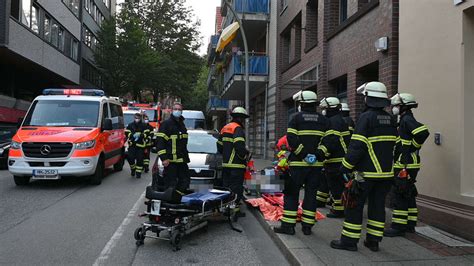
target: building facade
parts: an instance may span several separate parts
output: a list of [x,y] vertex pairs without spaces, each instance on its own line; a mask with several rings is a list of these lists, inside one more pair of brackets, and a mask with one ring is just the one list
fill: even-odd
[[431,135],[423,147],[421,154],[423,166],[417,180],[419,195],[418,202],[421,220],[452,233],[474,240],[474,157],[473,153],[474,147],[473,136],[474,124],[472,104],[474,99],[474,0],[460,1],[400,0],[400,44],[399,91],[413,93],[419,102],[419,106],[414,112],[417,119],[429,127]]
[[0,2],[0,75],[2,82],[0,93],[12,97],[30,100],[40,93],[43,88],[50,87],[58,87],[82,85],[86,86],[101,87],[99,82],[87,83],[81,74],[89,71],[83,61],[88,59],[93,66],[92,55],[82,43],[86,43],[87,39],[84,33],[86,28],[94,32],[98,31],[98,26],[93,26],[85,14],[86,3],[94,2],[97,7],[96,15],[102,20],[110,16],[115,11],[115,0],[5,0]]

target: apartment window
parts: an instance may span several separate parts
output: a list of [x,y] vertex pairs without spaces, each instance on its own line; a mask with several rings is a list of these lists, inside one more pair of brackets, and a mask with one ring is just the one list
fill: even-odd
[[12,0],[11,3],[10,15],[16,19],[19,20],[20,18],[20,0]]
[[79,16],[79,8],[80,0],[63,0],[63,3],[77,16]]
[[22,0],[21,3],[22,7],[21,18],[21,22],[25,25],[29,27],[30,27],[31,17],[31,0]]
[[306,49],[309,49],[313,47],[317,44],[318,38],[318,0],[308,0],[308,2],[306,6],[306,15],[305,36],[306,40],[305,41],[305,45]]
[[347,20],[348,14],[348,4],[347,0],[339,0],[339,22],[341,23]]
[[44,19],[43,28],[44,40],[48,41],[46,42],[51,42],[51,18],[49,16],[45,15]]
[[281,12],[282,12],[287,8],[288,4],[288,0],[280,0],[280,4]]
[[77,61],[78,57],[79,43],[77,40],[73,39],[71,41],[71,52],[70,56],[73,60]]
[[51,43],[54,47],[58,47],[58,43],[59,29],[59,24],[58,26],[57,22],[53,21],[52,23],[51,30]]
[[93,0],[85,0],[84,5],[84,6],[87,12],[88,11],[90,14],[91,5],[91,1]]
[[37,6],[33,6],[31,12],[31,29],[37,34],[39,34],[39,30],[40,16],[39,9]]
[[58,46],[57,46],[59,50],[62,50],[60,51],[64,52],[64,44],[65,34],[64,29],[60,28],[58,30]]

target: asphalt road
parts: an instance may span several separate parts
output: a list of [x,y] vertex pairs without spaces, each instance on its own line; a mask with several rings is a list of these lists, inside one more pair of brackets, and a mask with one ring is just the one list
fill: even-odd
[[69,179],[50,182],[36,181],[25,187],[16,187],[8,171],[0,171],[0,265],[144,265],[157,264],[180,265],[186,264],[209,265],[282,265],[289,264],[252,214],[247,213],[247,217],[240,219],[236,226],[243,229],[243,234],[230,230],[227,223],[220,221],[211,222],[207,231],[197,231],[183,240],[182,250],[174,253],[169,242],[150,239],[145,239],[145,245],[137,248],[132,233],[144,219],[136,216],[144,210],[143,197],[144,188],[151,182],[151,174],[147,174],[141,179],[136,179],[129,176],[129,169],[127,165],[122,172],[110,172],[100,186],[91,186],[81,179]]

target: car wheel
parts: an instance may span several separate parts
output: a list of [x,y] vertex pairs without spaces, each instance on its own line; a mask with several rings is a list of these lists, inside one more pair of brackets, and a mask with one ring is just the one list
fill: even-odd
[[102,157],[101,156],[96,167],[95,173],[90,177],[90,184],[95,185],[99,185],[101,184],[104,172],[104,162]]
[[123,152],[121,153],[121,157],[119,161],[115,164],[114,163],[113,169],[114,167],[114,171],[118,172],[123,170],[123,168],[125,161],[125,156]]
[[24,186],[29,184],[30,178],[29,176],[14,176],[14,181],[17,186]]

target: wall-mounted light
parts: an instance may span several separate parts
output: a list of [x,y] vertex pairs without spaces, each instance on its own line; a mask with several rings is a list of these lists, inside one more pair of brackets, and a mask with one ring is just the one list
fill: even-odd
[[453,1],[454,5],[458,5],[464,2],[464,0],[455,0]]
[[388,37],[380,37],[375,43],[375,47],[377,50],[377,52],[382,52],[388,50]]

